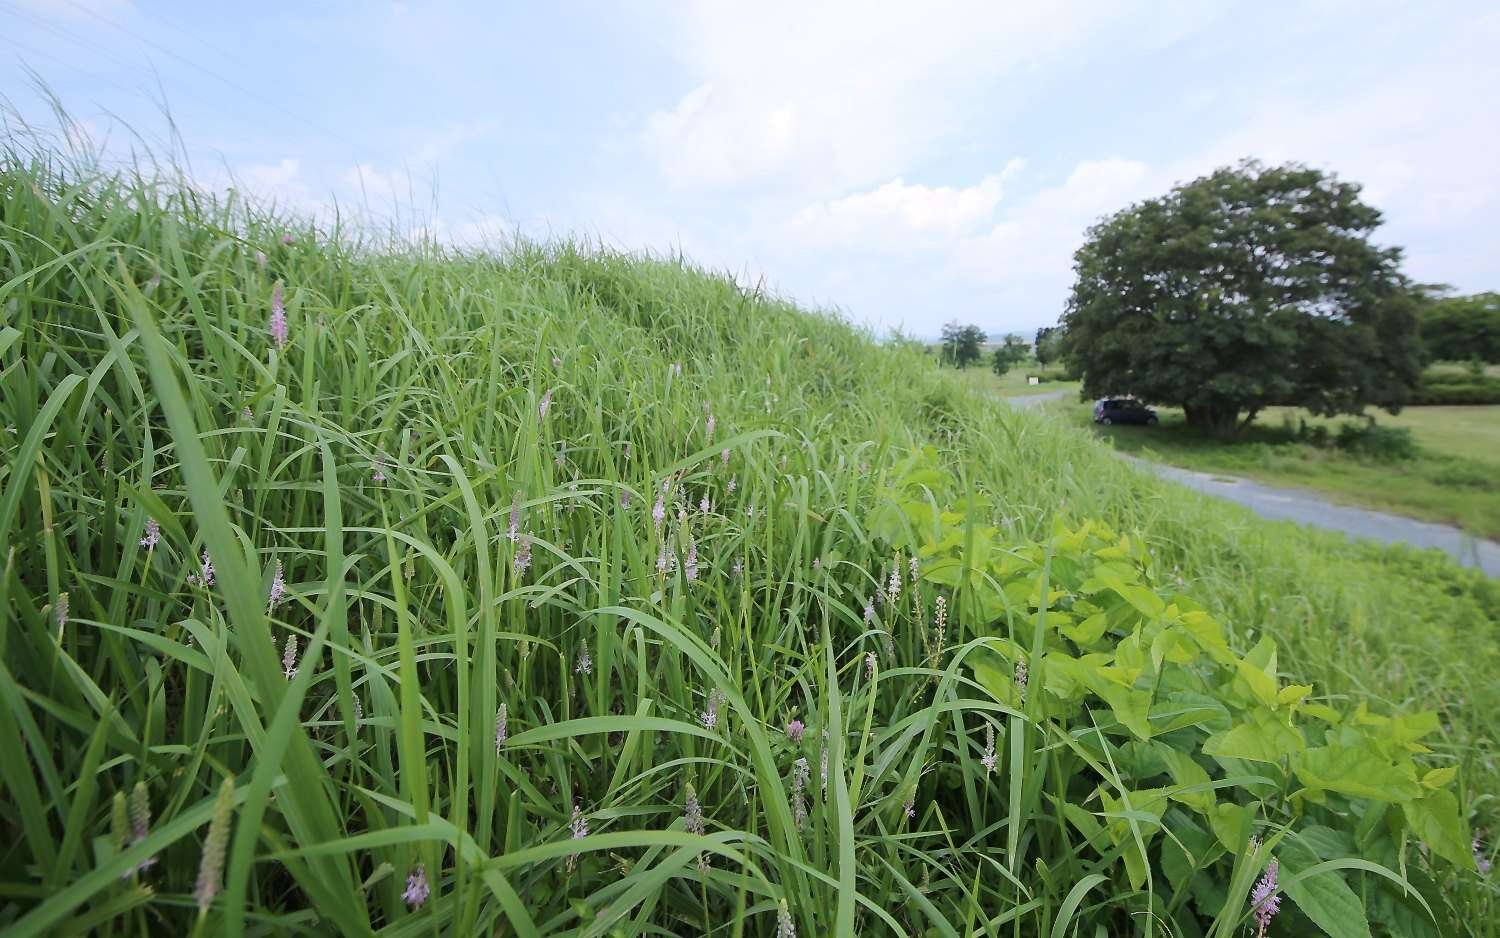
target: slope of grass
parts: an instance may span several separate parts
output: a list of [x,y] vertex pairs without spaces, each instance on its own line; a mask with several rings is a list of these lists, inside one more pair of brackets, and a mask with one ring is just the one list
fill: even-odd
[[1232,443],[1207,437],[1187,426],[1180,410],[1160,407],[1161,423],[1156,427],[1093,425],[1090,406],[1060,402],[1053,407],[1075,426],[1088,428],[1120,450],[1173,465],[1311,489],[1341,502],[1457,525],[1479,537],[1500,538],[1500,406],[1411,407],[1397,415],[1379,414],[1379,425],[1408,429],[1421,450],[1415,458],[1392,461],[1376,460],[1306,443],[1297,437],[1299,425],[1326,426],[1334,435],[1345,420],[1323,420],[1289,408],[1272,408]]
[[[960,651],[996,628],[960,595],[944,632],[933,621],[942,581],[925,574],[876,608],[907,565],[872,528],[899,462],[924,445],[1008,551],[1046,543],[1058,523],[1091,519],[1132,533],[1146,569],[1222,619],[1237,650],[1274,636],[1283,672],[1332,704],[1364,699],[1374,711],[1438,710],[1434,758],[1459,770],[1456,792],[1467,825],[1494,829],[1497,589],[1434,555],[1379,549],[1258,522],[1238,510],[1170,490],[1046,419],[1009,410],[908,350],[882,348],[850,326],[681,264],[562,246],[518,248],[505,258],[347,241],[139,177],[97,177],[45,154],[9,153],[0,176],[0,611],[0,834],[0,922],[13,934],[722,934],[841,934],[1246,934],[1244,902],[1158,895],[1056,828],[1066,734],[1034,710],[1001,724],[1004,769],[991,778],[977,760],[998,704],[958,673]],[[1382,934],[1494,934],[1494,882],[1439,863],[1406,841],[1395,866],[1432,872],[1436,924],[1380,925]],[[1242,897],[1255,870],[1232,854],[1215,862]]]

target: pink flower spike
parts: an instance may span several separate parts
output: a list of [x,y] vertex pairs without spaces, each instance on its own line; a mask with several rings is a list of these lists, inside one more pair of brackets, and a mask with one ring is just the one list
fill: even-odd
[[418,863],[408,876],[407,887],[403,895],[403,900],[413,909],[419,908],[429,899],[430,889],[425,870],[425,864]]
[[789,740],[795,743],[800,743],[805,733],[805,724],[800,720],[795,719],[788,722],[786,728],[786,734]]
[[284,349],[289,337],[289,329],[284,306],[282,284],[278,281],[273,287],[271,303],[270,334],[278,349]]

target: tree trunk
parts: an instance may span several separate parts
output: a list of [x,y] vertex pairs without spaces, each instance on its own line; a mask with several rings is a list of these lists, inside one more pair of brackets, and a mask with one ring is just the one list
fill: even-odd
[[1233,440],[1243,426],[1239,420],[1240,408],[1230,405],[1205,405],[1195,406],[1184,404],[1183,408],[1187,423],[1203,434],[1222,440]]

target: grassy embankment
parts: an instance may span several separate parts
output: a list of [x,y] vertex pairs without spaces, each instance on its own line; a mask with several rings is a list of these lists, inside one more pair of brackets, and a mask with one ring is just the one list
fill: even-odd
[[[1249,883],[1268,856],[1246,844],[1297,822],[1283,767],[1199,759],[1232,800],[1240,784],[1258,786],[1244,825],[1194,847],[1201,883],[1164,836],[1153,837],[1144,867],[1120,860],[1132,839],[1157,833],[1148,810],[1106,812],[1112,784],[1145,755],[1101,709],[1053,711],[1041,657],[1033,692],[1007,705],[967,678],[977,639],[1033,634],[1050,647],[1047,611],[1019,592],[1020,613],[985,614],[983,577],[952,591],[929,546],[908,580],[908,555],[875,532],[899,463],[920,446],[934,447],[928,484],[960,533],[942,551],[983,542],[1017,577],[1074,578],[1093,555],[1052,566],[1056,525],[1093,519],[1130,533],[1130,575],[1215,616],[1237,656],[1270,635],[1280,652],[1254,666],[1340,710],[1438,711],[1424,764],[1459,769],[1450,786],[1468,828],[1496,829],[1497,589],[1439,558],[1260,523],[1237,509],[1169,489],[1045,417],[1013,412],[908,350],[882,348],[850,326],[675,263],[531,246],[502,259],[420,247],[337,243],[294,223],[227,209],[150,182],[61,174],[52,159],[13,153],[0,188],[0,528],[0,744],[0,906],[9,934],[306,933],[773,934],[781,908],[800,934],[1245,934]],[[1386,837],[1380,863],[1421,884],[1438,925],[1405,925],[1408,934],[1494,934],[1494,881]],[[196,908],[205,845],[226,852],[224,893]],[[1386,880],[1335,862],[1332,878],[1375,894]],[[413,911],[402,898],[420,865],[432,897]],[[1156,806],[1170,824],[1202,832],[1183,805]],[[1311,928],[1301,905],[1288,902],[1277,929]],[[987,724],[999,740],[996,771],[980,768]],[[270,316],[283,296],[288,341],[276,342]],[[938,596],[952,598],[945,631],[934,622]],[[896,567],[900,599],[876,604]]]
[[1162,420],[1158,427],[1120,426],[1102,427],[1092,424],[1091,405],[1070,401],[1051,404],[1077,426],[1089,427],[1121,451],[1188,468],[1252,478],[1269,483],[1304,487],[1328,495],[1332,500],[1458,525],[1479,536],[1500,539],[1500,406],[1426,406],[1405,408],[1399,415],[1376,413],[1378,425],[1409,430],[1420,451],[1408,459],[1378,459],[1311,444],[1298,437],[1301,425],[1327,427],[1332,437],[1349,418],[1325,420],[1291,408],[1270,408],[1238,440],[1228,443],[1202,435],[1187,426],[1178,408],[1157,408]]

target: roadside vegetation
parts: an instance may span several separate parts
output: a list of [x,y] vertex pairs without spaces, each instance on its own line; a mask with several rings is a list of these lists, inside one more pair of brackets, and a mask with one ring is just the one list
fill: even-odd
[[1078,427],[1089,428],[1120,451],[1176,466],[1311,489],[1342,502],[1456,525],[1482,538],[1500,538],[1500,406],[1414,406],[1396,415],[1381,414],[1373,424],[1358,418],[1320,419],[1293,408],[1271,408],[1236,440],[1228,441],[1202,434],[1187,424],[1180,409],[1161,407],[1159,427],[1093,425],[1090,404],[1080,404],[1072,398],[1049,405]]
[[1275,524],[1155,481],[1049,417],[1011,411],[921,352],[680,263],[565,245],[518,245],[503,256],[335,238],[295,220],[223,204],[145,173],[115,176],[45,151],[5,153],[0,178],[0,749],[0,924],[11,937],[64,934],[966,935],[1496,935],[1500,908],[1490,867],[1500,815],[1493,714],[1500,711],[1500,587],[1434,553],[1384,549]]

